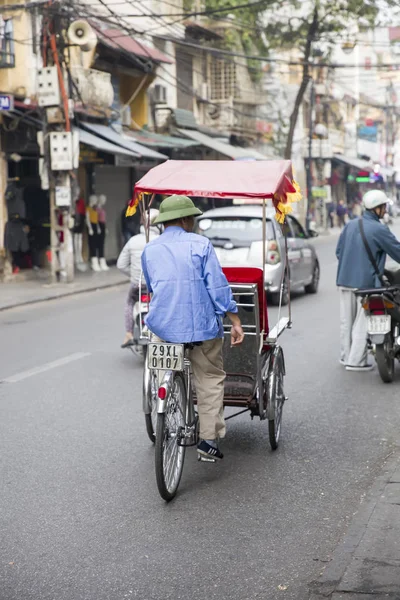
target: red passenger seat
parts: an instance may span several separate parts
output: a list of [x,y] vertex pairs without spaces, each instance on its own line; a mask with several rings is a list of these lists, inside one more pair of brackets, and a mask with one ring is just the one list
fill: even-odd
[[257,284],[258,292],[258,298],[260,313],[260,328],[262,331],[263,325],[263,318],[265,319],[264,324],[266,336],[269,333],[267,305],[264,284],[263,272],[261,268],[251,267],[224,267],[223,271],[229,283],[234,284],[234,283],[251,284]]

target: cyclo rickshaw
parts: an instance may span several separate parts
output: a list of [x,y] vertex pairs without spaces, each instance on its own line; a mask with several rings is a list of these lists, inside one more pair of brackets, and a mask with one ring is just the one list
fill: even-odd
[[[156,195],[182,194],[193,197],[204,197],[216,199],[239,197],[261,201],[263,206],[262,239],[258,264],[245,266],[231,266],[223,269],[237,304],[245,336],[243,344],[234,349],[225,341],[223,352],[226,375],[224,399],[224,406],[238,410],[226,420],[248,411],[252,419],[257,416],[262,421],[267,421],[269,441],[272,449],[277,449],[280,437],[283,407],[286,399],[284,391],[285,361],[279,338],[284,331],[292,326],[290,299],[287,316],[281,316],[282,298],[284,280],[290,283],[287,241],[285,237],[285,256],[281,257],[283,264],[278,321],[273,328],[269,329],[265,287],[265,259],[267,250],[266,219],[266,202],[271,199],[275,208],[277,223],[284,224],[286,214],[292,211],[291,204],[301,198],[299,188],[294,180],[290,161],[229,162],[225,161],[168,161],[150,170],[136,185],[134,196],[126,215],[133,214],[138,208],[143,212],[149,210]],[[182,474],[186,447],[197,445],[199,437],[198,417],[195,410],[196,394],[192,384],[190,362],[190,344],[174,344],[154,342],[150,339],[148,343],[147,359],[144,367],[143,386],[143,407],[148,435],[155,446],[155,466],[158,489],[163,499],[170,502],[176,494]],[[229,338],[230,326],[224,322],[224,335]],[[215,459],[198,455],[200,461],[215,462]]]

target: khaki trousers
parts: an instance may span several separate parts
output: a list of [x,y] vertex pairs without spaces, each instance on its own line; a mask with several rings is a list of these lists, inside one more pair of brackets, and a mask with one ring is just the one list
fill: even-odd
[[[224,396],[224,382],[226,374],[223,368],[223,358],[222,354],[223,338],[217,338],[205,341],[199,346],[195,346],[190,352],[190,358],[197,399],[197,403],[200,422],[200,435],[201,439],[212,440],[225,437],[226,431],[223,402]],[[153,334],[151,340],[161,342],[162,340]]]
[[223,359],[222,352],[223,338],[217,338],[203,342],[201,346],[195,346],[190,353],[190,358],[195,385],[200,423],[200,435],[201,439],[212,440],[225,437],[226,431],[223,402],[224,396],[224,382],[226,374],[223,368]]

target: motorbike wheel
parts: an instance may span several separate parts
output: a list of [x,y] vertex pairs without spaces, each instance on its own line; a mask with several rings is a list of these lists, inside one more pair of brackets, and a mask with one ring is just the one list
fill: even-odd
[[380,376],[383,382],[387,383],[391,383],[394,378],[395,362],[394,357],[390,356],[389,352],[390,353],[392,345],[392,341],[390,338],[390,342],[385,342],[384,344],[380,344],[376,346],[376,360]]

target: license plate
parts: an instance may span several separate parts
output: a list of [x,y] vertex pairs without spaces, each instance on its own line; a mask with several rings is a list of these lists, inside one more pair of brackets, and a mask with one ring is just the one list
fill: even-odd
[[152,342],[148,344],[147,362],[149,369],[183,371],[184,369],[184,344],[176,344],[156,343]]
[[391,331],[391,315],[373,315],[368,317],[368,321],[367,326],[368,334],[385,334]]

